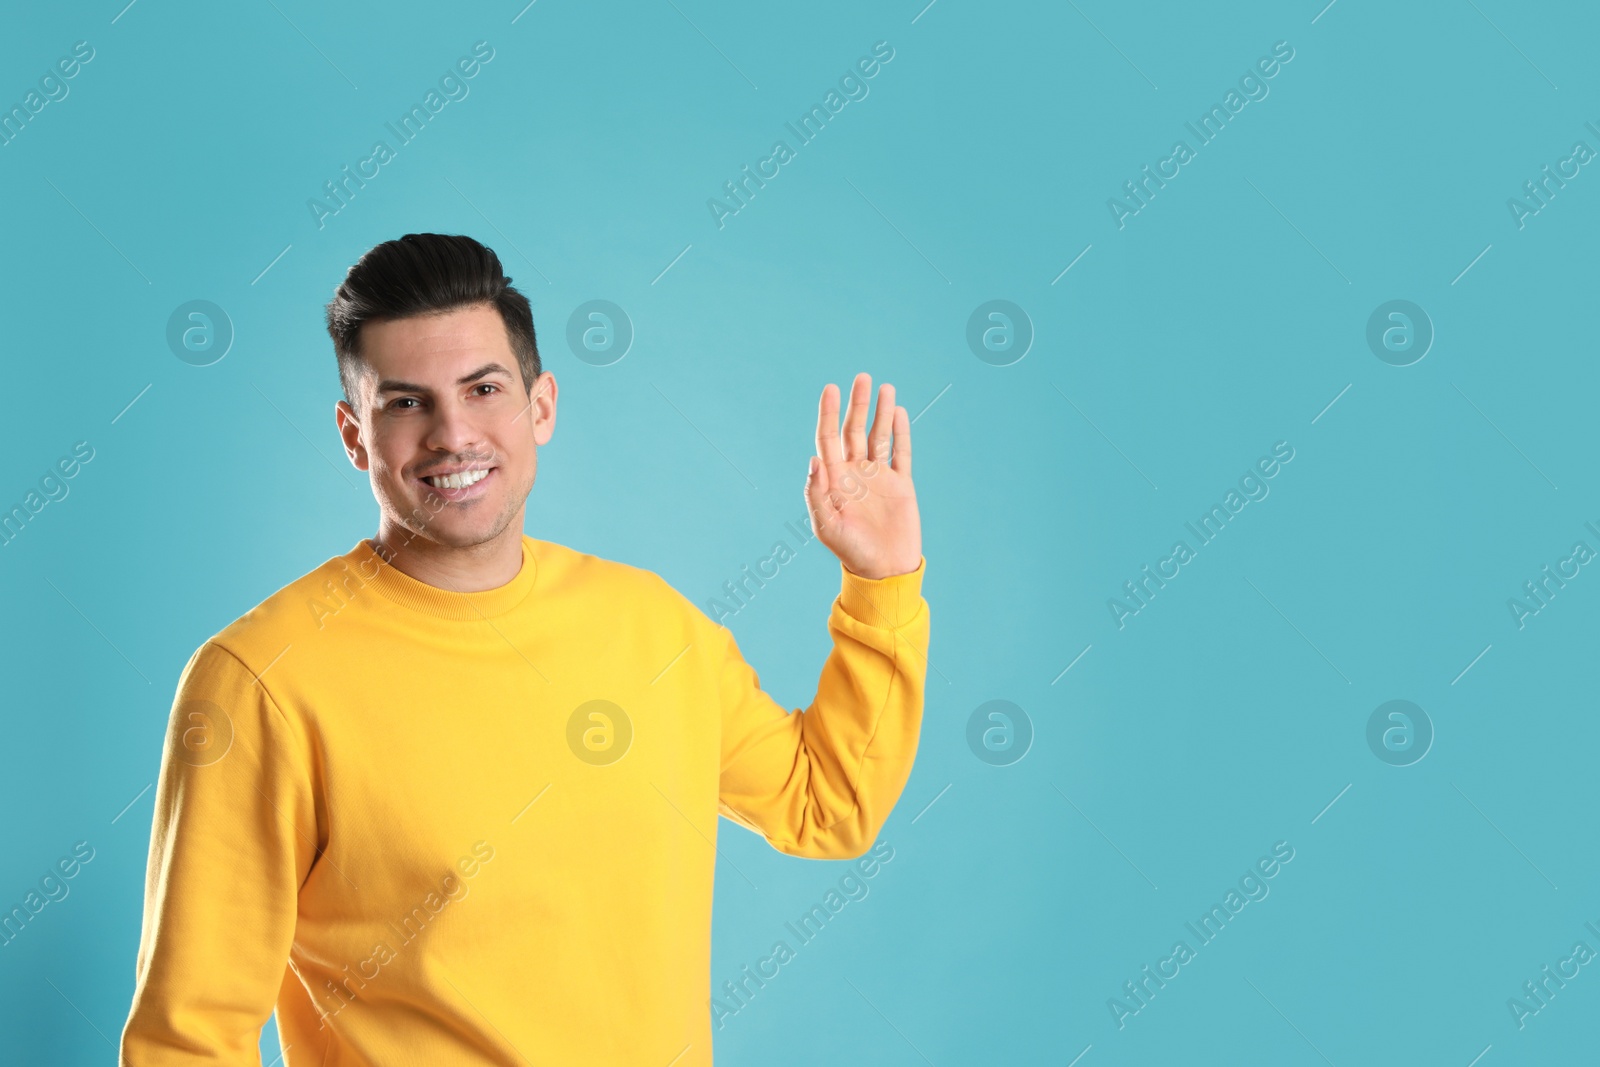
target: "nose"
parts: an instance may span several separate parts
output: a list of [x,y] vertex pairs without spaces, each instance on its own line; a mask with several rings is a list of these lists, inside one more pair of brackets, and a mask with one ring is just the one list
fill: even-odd
[[475,423],[473,415],[463,404],[446,401],[437,406],[424,443],[429,450],[461,454],[483,451],[484,436],[480,427]]

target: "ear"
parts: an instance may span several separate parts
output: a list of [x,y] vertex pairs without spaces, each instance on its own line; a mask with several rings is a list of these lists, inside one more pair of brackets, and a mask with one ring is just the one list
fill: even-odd
[[544,371],[537,377],[529,394],[529,413],[536,445],[546,445],[553,435],[556,418],[558,388],[554,372]]
[[362,440],[360,420],[346,400],[339,400],[335,408],[336,424],[347,455],[355,468],[361,471],[368,471],[370,464],[368,452]]

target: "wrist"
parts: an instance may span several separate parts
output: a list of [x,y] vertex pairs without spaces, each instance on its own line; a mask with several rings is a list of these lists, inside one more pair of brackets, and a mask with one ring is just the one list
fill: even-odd
[[883,564],[877,567],[871,567],[859,570],[840,560],[842,568],[853,577],[869,581],[881,581],[910,574],[920,570],[924,562],[922,556],[919,552],[914,558]]
[[921,588],[926,566],[925,557],[919,556],[916,566],[905,572],[874,578],[857,574],[841,563],[841,588],[838,601],[846,613],[869,625],[893,627],[903,625],[915,617],[922,603]]

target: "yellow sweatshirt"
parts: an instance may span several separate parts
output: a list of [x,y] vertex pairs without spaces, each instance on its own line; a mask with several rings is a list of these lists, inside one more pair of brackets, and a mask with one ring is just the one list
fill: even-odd
[[524,536],[522,568],[507,586],[464,594],[424,584],[387,565],[366,540],[274,594],[196,650],[181,676],[167,731],[155,802],[134,999],[120,1042],[122,1067],[259,1064],[259,1032],[275,1006],[287,1067],[453,1067],[457,1065],[711,1065],[710,932],[719,814],[761,834],[790,856],[849,859],[867,852],[907,781],[919,739],[930,615],[920,591],[926,559],[910,574],[869,581],[844,570],[827,622],[833,644],[809,709],[791,712],[765,693],[730,633],[652,572]]

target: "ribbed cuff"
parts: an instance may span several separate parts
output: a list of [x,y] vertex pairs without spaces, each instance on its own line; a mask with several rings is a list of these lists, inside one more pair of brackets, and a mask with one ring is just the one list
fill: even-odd
[[922,604],[921,587],[927,560],[922,556],[915,571],[880,579],[869,579],[852,573],[841,563],[841,589],[839,601],[844,611],[856,619],[869,625],[883,627],[897,627],[911,621]]

